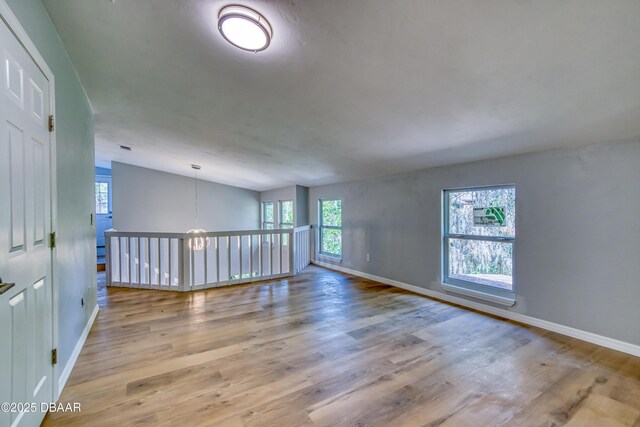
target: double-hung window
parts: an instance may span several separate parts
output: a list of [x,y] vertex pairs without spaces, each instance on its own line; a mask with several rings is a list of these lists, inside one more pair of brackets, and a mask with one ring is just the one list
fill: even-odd
[[110,214],[111,210],[110,189],[110,181],[103,178],[98,177],[95,182],[95,192],[96,204],[95,206],[96,210],[96,214]]
[[515,299],[513,270],[514,246],[516,236],[515,211],[515,187],[511,185],[500,186],[445,190],[443,196],[443,216],[444,220],[443,243],[443,287],[447,290],[461,293],[512,306]]
[[[279,228],[284,229],[289,229],[294,228],[294,215],[293,211],[294,207],[294,204],[292,200],[285,200],[283,201],[279,201]],[[282,241],[283,245],[289,245],[289,234],[282,234]]]
[[331,200],[319,200],[319,253],[325,255],[337,257],[342,257],[342,201],[339,199]]
[[292,200],[285,200],[279,202],[279,218],[280,228],[283,229],[293,228],[294,224],[294,215],[293,211],[294,209],[294,205]]
[[262,230],[274,229],[274,202],[262,202]]

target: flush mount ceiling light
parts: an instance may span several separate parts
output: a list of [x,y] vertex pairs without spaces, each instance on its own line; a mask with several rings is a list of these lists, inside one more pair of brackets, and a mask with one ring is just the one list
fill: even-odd
[[264,16],[252,9],[244,6],[236,5],[229,5],[220,10],[218,18],[218,28],[221,34],[228,42],[237,47],[247,51],[258,52],[266,49],[270,44],[272,36],[272,30],[271,26]]

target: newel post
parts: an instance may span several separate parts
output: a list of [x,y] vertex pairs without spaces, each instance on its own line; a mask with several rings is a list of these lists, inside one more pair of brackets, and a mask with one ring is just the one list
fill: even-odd
[[111,265],[112,261],[111,256],[111,236],[106,231],[105,244],[105,263],[106,263],[105,267],[106,273],[106,285],[111,287],[112,279],[112,269]]
[[179,238],[179,249],[178,272],[178,276],[181,282],[180,285],[182,291],[187,291],[191,290],[191,276],[190,265],[191,267],[190,255],[189,240],[183,237]]
[[297,245],[295,229],[291,229],[290,235],[288,240],[290,245],[289,252],[289,268],[291,275],[296,275],[298,271],[297,270],[297,264],[295,261],[296,259]]

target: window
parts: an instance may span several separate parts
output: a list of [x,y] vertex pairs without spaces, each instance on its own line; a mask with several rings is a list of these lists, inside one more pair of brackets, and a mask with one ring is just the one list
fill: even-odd
[[262,229],[274,229],[274,206],[273,202],[262,202]]
[[284,229],[293,228],[294,226],[294,215],[293,211],[294,207],[293,201],[290,200],[286,201],[279,201],[279,214],[280,228]]
[[319,200],[319,238],[320,242],[319,246],[321,254],[340,257],[342,256],[342,201],[338,199],[333,200]]
[[515,225],[515,186],[501,186],[451,190],[444,190],[443,281],[446,289],[453,290],[445,285],[450,285],[470,291],[497,297],[496,301],[512,305],[515,296],[513,285],[513,257],[516,232]]
[[96,211],[96,214],[110,214],[109,197],[109,182],[95,182]]

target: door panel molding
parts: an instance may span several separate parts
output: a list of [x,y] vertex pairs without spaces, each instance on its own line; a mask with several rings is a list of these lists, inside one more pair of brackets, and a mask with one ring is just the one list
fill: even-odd
[[[33,42],[8,5],[5,0],[0,0],[0,25],[6,25],[20,43],[47,80],[49,87],[49,113],[55,117],[56,113],[55,104],[55,76]],[[45,173],[48,172],[50,176],[50,212],[44,212],[43,214],[50,217],[51,232],[55,232],[57,228],[57,170],[56,161],[57,157],[56,130],[49,132],[49,163]],[[51,322],[53,348],[57,348],[59,343],[58,329],[59,321],[58,305],[59,301],[58,286],[57,248],[51,248],[51,260],[50,283],[38,290],[51,292],[52,317]],[[61,392],[58,379],[60,374],[58,365],[54,365],[52,375],[53,399],[57,401]],[[30,112],[35,120],[41,119],[45,123],[45,117],[38,117],[39,110]],[[35,93],[30,93],[31,99],[37,98]],[[29,82],[29,88],[33,90],[32,82]],[[41,100],[38,105],[42,102],[43,107],[45,101]],[[84,91],[85,99],[89,99]],[[31,239],[27,236],[26,242]]]

